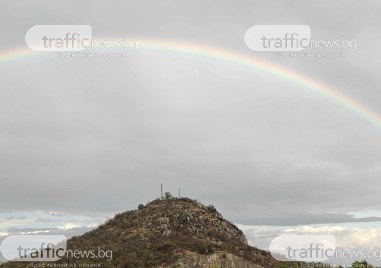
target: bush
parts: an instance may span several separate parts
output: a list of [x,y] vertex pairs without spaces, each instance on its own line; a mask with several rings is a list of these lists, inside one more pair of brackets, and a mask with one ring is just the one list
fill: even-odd
[[165,199],[171,199],[172,198],[172,194],[169,192],[165,192],[164,196],[165,194]]

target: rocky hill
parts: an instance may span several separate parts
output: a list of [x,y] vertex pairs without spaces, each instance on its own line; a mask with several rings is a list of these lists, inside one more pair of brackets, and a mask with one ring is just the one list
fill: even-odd
[[[235,225],[224,219],[220,213],[212,206],[206,206],[187,198],[156,199],[144,206],[139,204],[139,209],[118,214],[110,220],[96,229],[78,237],[71,238],[68,242],[68,248],[72,250],[95,251],[100,250],[112,250],[112,261],[104,258],[66,258],[57,262],[63,264],[77,264],[77,267],[90,267],[83,264],[103,264],[99,267],[228,267],[243,268],[278,267],[278,262],[273,259],[269,253],[249,246],[244,235]],[[4,267],[26,266],[21,263],[13,263],[12,266],[6,265]]]

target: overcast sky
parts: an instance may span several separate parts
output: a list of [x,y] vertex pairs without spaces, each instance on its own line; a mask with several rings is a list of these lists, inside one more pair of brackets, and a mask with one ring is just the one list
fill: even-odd
[[[329,99],[305,89],[302,85],[250,68],[225,61],[173,52],[138,48],[134,51],[128,51],[126,56],[118,59],[61,59],[52,52],[0,63],[0,216],[0,233],[8,233],[11,223],[24,228],[29,225],[28,217],[44,222],[37,214],[49,210],[73,216],[67,218],[87,226],[115,213],[131,209],[160,195],[160,184],[176,195],[180,185],[182,194],[216,206],[227,219],[240,224],[286,226],[290,225],[351,223],[378,221],[381,216],[380,178],[381,174],[381,129],[347,108]],[[243,53],[250,57],[254,56],[296,71],[337,89],[381,114],[380,70],[381,66],[381,16],[381,1],[171,1],[83,1],[79,2],[23,1],[15,0],[0,3],[0,52],[25,46],[25,32],[35,24],[86,24],[92,27],[94,37],[171,39],[208,45]],[[343,39],[356,40],[358,49],[334,51],[346,54],[341,58],[286,59],[277,57],[275,53],[250,51],[245,45],[243,37],[246,30],[255,24],[305,24],[311,26],[313,39]],[[22,225],[14,223],[19,217]]]

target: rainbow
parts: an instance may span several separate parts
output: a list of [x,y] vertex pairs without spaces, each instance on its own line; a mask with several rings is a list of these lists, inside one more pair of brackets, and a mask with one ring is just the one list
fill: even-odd
[[[305,75],[247,54],[237,52],[217,47],[202,44],[169,40],[136,38],[138,39],[129,39],[137,42],[137,49],[155,50],[189,54],[199,56],[220,60],[251,68],[282,78],[300,85],[304,88],[314,92],[344,107],[368,121],[374,125],[381,128],[381,116],[370,108],[361,103],[337,89],[322,83]],[[28,56],[41,54],[41,52],[34,52],[28,48],[19,48],[0,52],[0,63],[4,63],[22,58]],[[102,38],[99,40],[112,40],[108,38]]]
[[31,56],[35,54],[40,54],[38,53],[33,51],[26,47],[27,48],[18,48],[9,50],[2,52],[0,52],[0,63],[5,63],[14,60],[21,59],[27,56]]

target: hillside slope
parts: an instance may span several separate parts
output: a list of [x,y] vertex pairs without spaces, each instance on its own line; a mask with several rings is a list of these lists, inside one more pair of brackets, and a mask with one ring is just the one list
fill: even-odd
[[[104,259],[79,259],[69,258],[60,260],[59,263],[64,264],[102,263],[102,267],[225,267],[246,268],[275,267],[279,265],[269,253],[249,246],[244,235],[235,225],[224,219],[220,213],[212,206],[206,206],[187,198],[170,198],[172,199],[155,200],[144,206],[140,204],[139,209],[118,214],[110,220],[96,229],[78,237],[71,238],[67,243],[70,250],[96,250],[100,248],[104,250],[112,250],[112,260],[108,261]],[[17,267],[16,262],[12,266],[7,264],[3,267]]]

